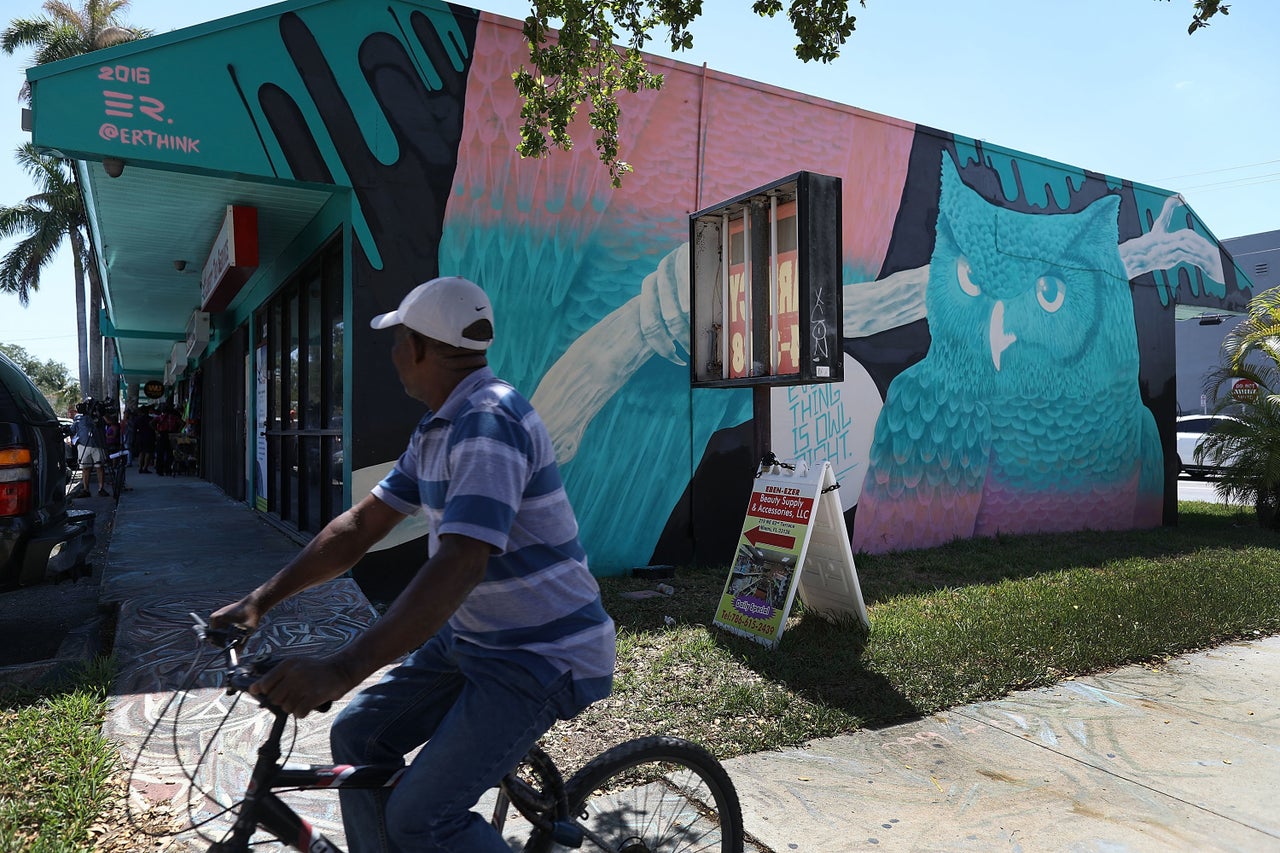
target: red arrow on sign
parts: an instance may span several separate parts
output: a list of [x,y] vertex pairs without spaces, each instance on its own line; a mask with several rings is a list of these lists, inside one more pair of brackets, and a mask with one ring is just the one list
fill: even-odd
[[795,537],[765,532],[756,527],[743,533],[743,537],[757,547],[763,543],[787,550],[795,549]]

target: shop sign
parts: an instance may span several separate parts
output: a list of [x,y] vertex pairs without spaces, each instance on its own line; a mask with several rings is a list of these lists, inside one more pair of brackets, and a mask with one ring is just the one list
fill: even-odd
[[228,306],[259,264],[258,220],[257,208],[228,204],[222,225],[201,272],[202,310],[209,312],[222,311]]
[[778,464],[762,469],[756,478],[734,559],[714,620],[716,625],[775,649],[778,645],[797,592],[809,610],[828,617],[854,616],[864,625],[868,624],[846,528],[830,463],[826,462],[811,470],[803,461],[791,466]]
[[164,384],[156,380],[152,380],[145,383],[143,387],[143,392],[146,397],[150,399],[160,399],[164,394]]

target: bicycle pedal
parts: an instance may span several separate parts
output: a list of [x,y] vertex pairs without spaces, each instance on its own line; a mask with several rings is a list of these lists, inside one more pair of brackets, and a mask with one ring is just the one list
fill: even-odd
[[580,848],[584,839],[584,832],[576,823],[565,821],[557,821],[552,824],[551,834],[554,842],[562,846],[573,848]]

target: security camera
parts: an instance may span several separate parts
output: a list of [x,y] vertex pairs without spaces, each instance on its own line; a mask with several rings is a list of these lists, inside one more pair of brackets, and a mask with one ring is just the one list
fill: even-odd
[[109,177],[116,178],[122,174],[125,165],[122,159],[114,157],[105,157],[102,162],[103,169]]
[[181,272],[185,270],[187,263],[185,260],[174,260],[173,263],[174,269],[179,272]]

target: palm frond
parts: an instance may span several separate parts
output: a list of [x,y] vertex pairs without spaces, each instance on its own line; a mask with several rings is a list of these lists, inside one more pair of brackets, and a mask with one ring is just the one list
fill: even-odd
[[52,19],[62,25],[72,27],[83,31],[88,28],[88,21],[91,11],[96,7],[102,5],[92,0],[88,0],[83,11],[72,6],[62,0],[46,0],[42,7],[47,15]]
[[13,19],[0,35],[0,48],[7,54],[11,55],[20,48],[33,47],[44,43],[54,26],[52,22],[46,19]]
[[41,65],[76,57],[88,52],[85,47],[80,35],[75,30],[65,27],[60,27],[52,32],[50,37],[40,48],[35,55],[36,64]]
[[20,241],[0,261],[0,291],[16,293],[21,305],[25,306],[29,304],[30,293],[39,286],[33,289],[28,270],[32,268],[34,260],[34,247],[25,241]]

